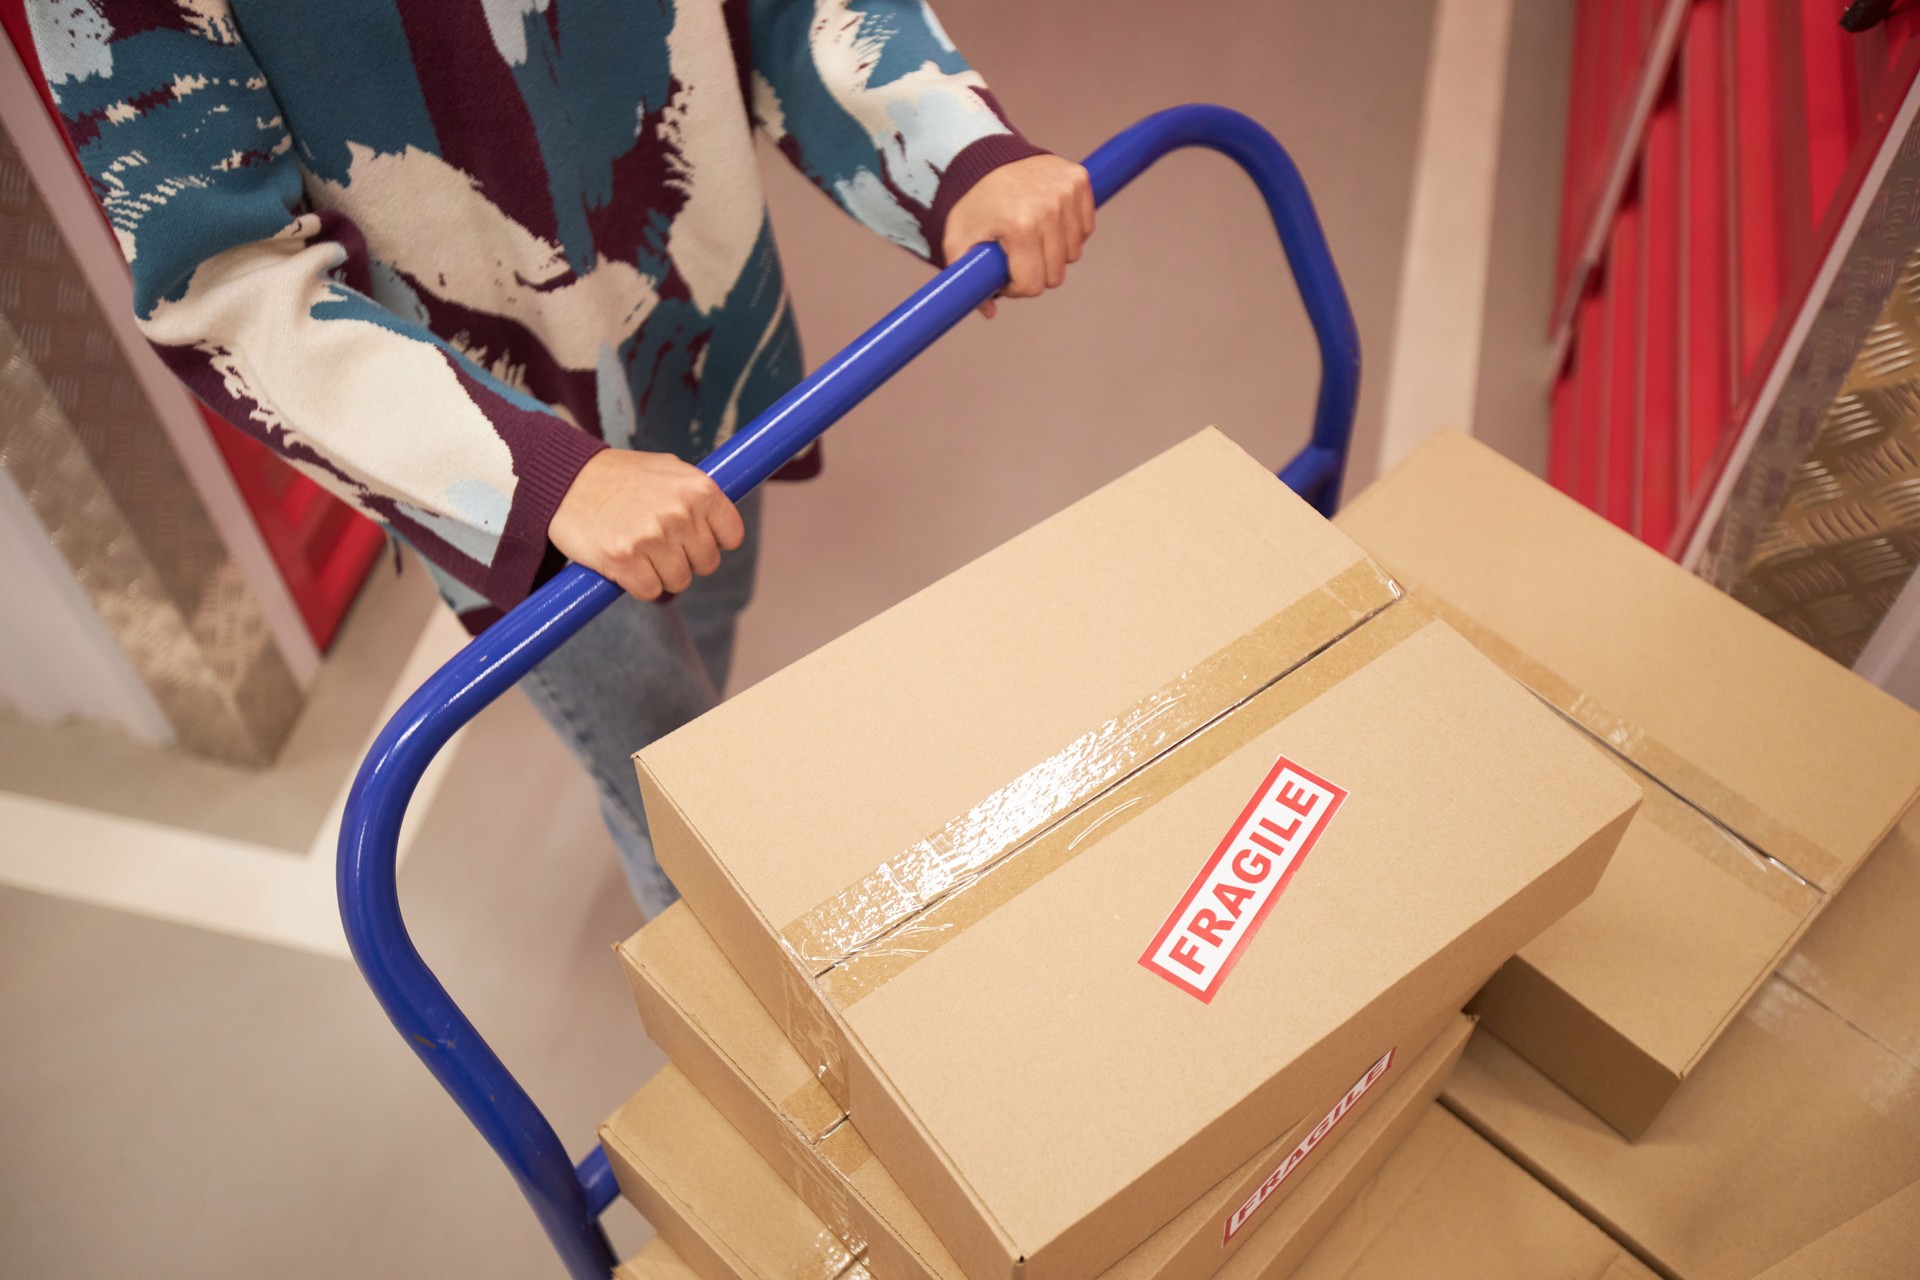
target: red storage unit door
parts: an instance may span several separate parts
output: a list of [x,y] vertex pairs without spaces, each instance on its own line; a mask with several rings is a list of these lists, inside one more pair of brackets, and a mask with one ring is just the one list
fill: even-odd
[[1837,237],[1920,67],[1920,6],[1906,4],[1866,33],[1849,33],[1837,24],[1845,6],[1830,0],[1583,0],[1576,25],[1560,245],[1561,280],[1553,321],[1563,357],[1552,396],[1550,478],[1554,484],[1656,547],[1675,554],[1686,539],[1768,377],[1786,356],[1790,329]]

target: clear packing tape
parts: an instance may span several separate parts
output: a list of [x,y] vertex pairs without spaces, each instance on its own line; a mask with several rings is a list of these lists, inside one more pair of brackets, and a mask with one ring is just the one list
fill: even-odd
[[843,1117],[830,1132],[810,1142],[794,1129],[785,1130],[786,1159],[793,1173],[787,1180],[810,1210],[819,1217],[855,1258],[863,1257],[868,1247],[867,1235],[853,1210],[852,1176],[872,1155],[857,1132]]
[[[780,936],[788,957],[784,1028],[838,1102],[846,1102],[843,1037],[834,1014],[871,992],[1236,748],[1432,620],[1423,610],[1393,609],[1401,591],[1370,562],[1360,562],[1097,726],[785,926]],[[1365,627],[1385,613],[1394,625]],[[1263,709],[1252,717],[1242,714],[1257,701]]]
[[783,1025],[837,1103],[846,1104],[845,1037],[838,1014],[1287,715],[1436,617],[1454,628],[1604,750],[1643,785],[1645,820],[1659,823],[1705,858],[1800,914],[1824,899],[1817,873],[1830,860],[1823,850],[1446,602],[1424,591],[1406,592],[1364,561],[1072,742],[787,925],[780,933],[789,961]]
[[1520,682],[1643,777],[1647,777],[1723,831],[1749,853],[1810,887],[1825,884],[1836,869],[1834,857],[1811,839],[1774,817],[1638,726],[1613,711],[1442,598],[1416,586],[1410,596],[1447,623]]

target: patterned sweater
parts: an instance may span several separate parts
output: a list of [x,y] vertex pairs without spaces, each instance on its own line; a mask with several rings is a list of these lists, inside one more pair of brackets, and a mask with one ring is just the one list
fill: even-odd
[[892,0],[29,0],[35,43],[67,129],[133,273],[139,324],[171,369],[213,408],[417,548],[464,619],[478,627],[527,594],[549,557],[545,526],[582,464],[608,444],[699,458],[799,378],[801,358],[755,162],[754,127],[847,212],[897,244],[934,260],[951,204],[993,167],[1039,152],[1013,130],[924,3]]

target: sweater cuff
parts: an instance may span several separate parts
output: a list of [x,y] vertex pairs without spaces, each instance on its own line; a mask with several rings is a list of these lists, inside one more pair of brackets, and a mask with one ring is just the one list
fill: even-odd
[[517,485],[509,515],[482,593],[500,609],[511,608],[532,591],[549,549],[547,529],[557,507],[587,461],[608,447],[605,442],[562,420],[554,419],[530,455],[520,460]]
[[996,169],[1010,163],[1050,152],[1028,140],[1009,125],[1009,132],[978,139],[961,150],[944,170],[927,218],[927,231],[930,256],[937,266],[945,267],[944,232],[952,207],[981,180]]

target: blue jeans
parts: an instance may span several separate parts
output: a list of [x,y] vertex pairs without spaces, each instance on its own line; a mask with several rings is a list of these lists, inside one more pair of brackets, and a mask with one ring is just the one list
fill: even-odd
[[724,556],[720,568],[663,607],[624,596],[520,681],[521,688],[595,780],[602,815],[618,851],[632,894],[649,920],[680,896],[656,862],[631,757],[634,752],[717,705],[729,674],[737,616],[751,599],[760,531],[760,495],[756,492],[738,504],[747,529],[743,547]]

